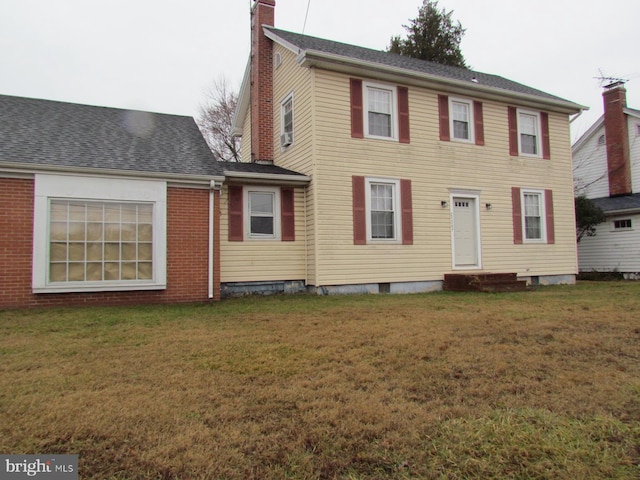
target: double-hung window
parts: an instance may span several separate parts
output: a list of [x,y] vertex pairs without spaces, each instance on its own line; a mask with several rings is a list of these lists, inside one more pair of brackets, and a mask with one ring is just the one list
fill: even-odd
[[82,178],[53,175],[36,175],[34,230],[33,287],[35,293],[86,291],[106,291],[148,289],[160,289],[166,287],[166,182],[127,180],[117,180],[89,177]]
[[396,87],[373,84],[366,82],[364,83],[365,129],[366,136],[377,138],[397,139],[397,98]]
[[366,190],[367,222],[367,234],[368,240],[373,242],[380,241],[395,241],[399,240],[400,217],[399,198],[399,180],[367,178],[365,186]]
[[520,145],[520,154],[539,156],[540,154],[540,122],[539,115],[531,112],[519,111],[518,114],[518,125]]
[[250,188],[246,189],[248,213],[247,217],[248,225],[247,231],[250,238],[273,239],[277,238],[277,212],[279,211],[278,204],[278,193],[277,189],[257,188]]
[[515,156],[536,157],[544,159],[551,159],[549,116],[548,112],[526,110],[515,107],[509,106],[508,111],[509,147],[509,151],[510,155]]
[[293,143],[294,127],[293,97],[293,94],[289,94],[281,103],[281,147],[287,147]]
[[473,133],[473,102],[466,100],[450,98],[450,108],[451,114],[450,119],[451,123],[450,127],[452,134],[452,139],[460,141],[474,142]]
[[523,191],[523,206],[524,228],[525,240],[544,240],[543,231],[543,196],[542,192]]

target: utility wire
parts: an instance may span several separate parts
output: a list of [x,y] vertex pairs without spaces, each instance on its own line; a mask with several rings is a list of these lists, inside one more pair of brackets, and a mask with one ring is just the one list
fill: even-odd
[[305,18],[302,31],[302,34],[304,34],[306,26],[309,10],[311,0],[308,0],[308,3],[306,11]]

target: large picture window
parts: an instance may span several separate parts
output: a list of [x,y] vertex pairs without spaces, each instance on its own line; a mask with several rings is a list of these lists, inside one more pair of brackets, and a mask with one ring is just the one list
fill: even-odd
[[37,293],[83,291],[101,291],[147,289],[160,289],[166,287],[166,182],[106,179],[91,177],[79,178],[53,175],[37,175],[34,217],[34,245],[33,290]]
[[51,199],[50,203],[49,220],[49,283],[66,282],[140,280],[152,280],[153,273],[153,203],[124,203]]

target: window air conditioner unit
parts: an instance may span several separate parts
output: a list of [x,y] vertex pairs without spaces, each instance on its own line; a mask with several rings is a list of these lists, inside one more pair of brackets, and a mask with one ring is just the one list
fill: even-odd
[[283,134],[282,134],[280,138],[281,142],[281,146],[284,147],[291,145],[293,142],[293,132],[287,132]]

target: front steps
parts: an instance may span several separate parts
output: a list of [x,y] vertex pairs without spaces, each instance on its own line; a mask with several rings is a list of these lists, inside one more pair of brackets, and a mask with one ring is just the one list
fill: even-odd
[[443,290],[448,291],[465,292],[472,291],[489,293],[508,292],[518,292],[527,290],[527,282],[523,280],[518,280],[516,273],[463,273],[459,274],[444,274]]

